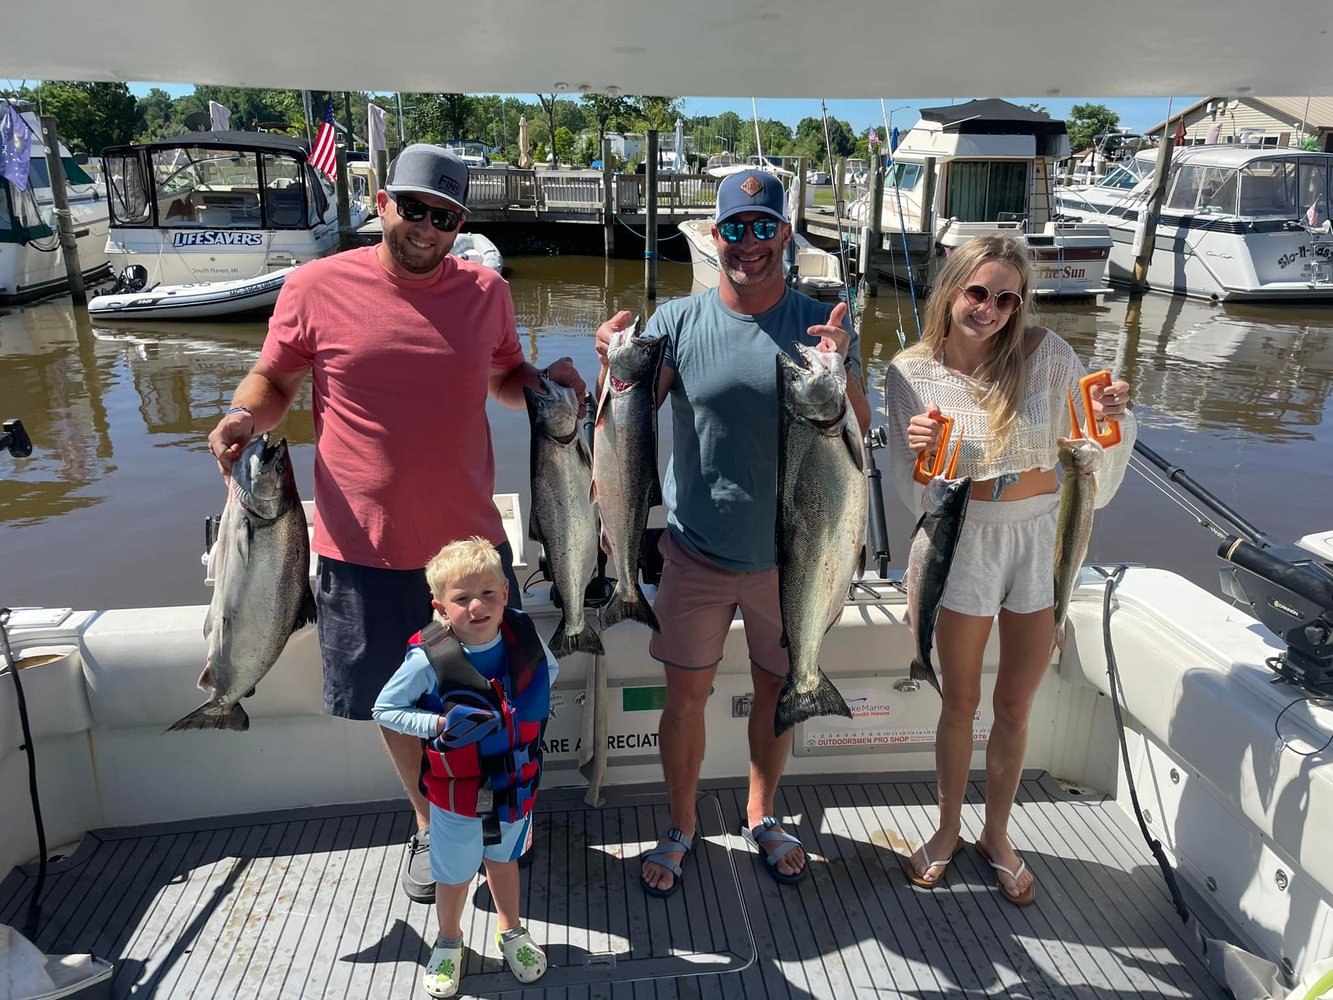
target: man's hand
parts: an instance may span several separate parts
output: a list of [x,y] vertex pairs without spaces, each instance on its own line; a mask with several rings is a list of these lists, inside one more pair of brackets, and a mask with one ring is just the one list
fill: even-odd
[[220,473],[225,477],[230,477],[232,466],[254,435],[255,423],[253,416],[248,411],[240,410],[223,416],[208,437],[209,448],[217,462]]
[[846,316],[848,308],[846,302],[840,301],[833,306],[828,323],[810,326],[807,330],[807,336],[819,338],[820,342],[817,346],[820,351],[837,353],[846,361],[852,337],[842,325]]
[[547,379],[553,383],[574,389],[578,399],[582,401],[587,391],[586,384],[569,357],[562,357],[547,367],[544,373]]
[[614,334],[627,329],[632,323],[634,316],[629,310],[621,310],[605,322],[601,324],[596,332],[596,350],[603,368],[609,364],[608,355],[609,347]]

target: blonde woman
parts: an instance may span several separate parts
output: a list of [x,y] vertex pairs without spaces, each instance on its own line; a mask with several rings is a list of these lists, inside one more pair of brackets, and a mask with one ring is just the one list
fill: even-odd
[[[1024,248],[1006,237],[986,237],[971,241],[950,254],[930,297],[922,340],[894,358],[887,377],[886,394],[894,413],[889,425],[896,485],[905,504],[919,513],[921,492],[911,475],[918,454],[934,454],[940,445],[940,412],[954,420],[954,440],[963,435],[957,474],[973,478],[970,503],[934,631],[944,698],[936,736],[939,827],[906,864],[909,880],[924,890],[942,885],[952,856],[963,847],[961,813],[973,748],[973,719],[980,699],[983,652],[997,615],[1000,629],[1000,660],[993,698],[994,721],[987,748],[985,822],[975,841],[979,852],[994,869],[1004,899],[1021,906],[1035,901],[1035,879],[1008,839],[1009,818],[1023,767],[1031,702],[1050,661],[1054,623],[1054,553],[1059,490],[1057,437],[1068,434],[1067,388],[1077,393],[1085,369],[1068,344],[1050,330],[1028,324],[1031,267]],[[1118,380],[1091,393],[1096,416],[1120,421],[1124,443],[1108,450],[1098,481],[1098,506],[1110,500],[1122,479],[1136,428],[1127,406],[1130,385]]]

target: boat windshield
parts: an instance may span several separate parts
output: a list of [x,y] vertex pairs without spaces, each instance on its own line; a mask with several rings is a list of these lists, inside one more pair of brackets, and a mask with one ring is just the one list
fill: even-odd
[[281,153],[202,147],[149,150],[147,156],[157,226],[165,228],[255,229],[304,228],[315,206],[308,205],[306,166],[294,157]]
[[899,162],[891,164],[889,173],[886,179],[886,187],[897,187],[903,190],[914,190],[923,175],[923,164]]
[[1239,214],[1245,217],[1299,219],[1311,225],[1320,225],[1329,218],[1328,210],[1331,185],[1330,171],[1333,158],[1325,156],[1292,156],[1267,158],[1254,161],[1240,169],[1240,203]]
[[1127,166],[1117,165],[1110,170],[1106,175],[1097,181],[1095,187],[1108,188],[1119,190],[1129,190],[1133,188],[1141,181],[1142,177]]

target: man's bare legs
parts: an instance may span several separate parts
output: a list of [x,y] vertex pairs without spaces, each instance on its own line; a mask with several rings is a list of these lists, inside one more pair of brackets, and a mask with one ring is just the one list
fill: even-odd
[[[786,680],[761,668],[752,661],[751,666],[754,700],[748,724],[750,758],[746,826],[752,828],[758,825],[765,816],[775,815],[775,796],[792,743],[793,733],[790,729],[780,737],[774,735],[774,724],[777,702]],[[807,863],[803,848],[793,847],[776,862],[776,870],[783,875],[795,875],[801,872]]]
[[404,787],[415,814],[416,830],[429,828],[429,804],[419,788],[422,762],[422,743],[418,737],[380,727],[381,738]]

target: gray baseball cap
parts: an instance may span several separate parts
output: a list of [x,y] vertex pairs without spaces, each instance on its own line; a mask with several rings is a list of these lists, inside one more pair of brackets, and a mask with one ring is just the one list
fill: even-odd
[[437,145],[421,143],[407,146],[394,160],[389,169],[385,190],[391,194],[420,194],[433,195],[450,201],[463,211],[467,211],[466,201],[469,183],[469,171],[467,165],[455,155]]

